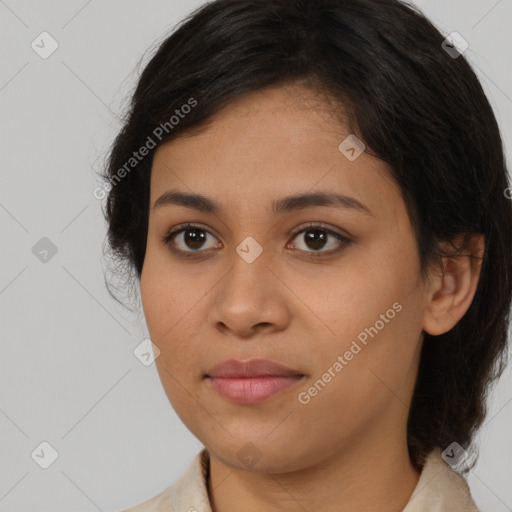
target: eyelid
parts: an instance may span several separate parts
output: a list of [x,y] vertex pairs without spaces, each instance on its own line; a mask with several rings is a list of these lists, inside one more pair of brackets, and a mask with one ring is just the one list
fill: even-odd
[[339,228],[333,228],[326,224],[320,221],[316,222],[315,221],[311,221],[301,225],[293,230],[288,236],[295,236],[305,230],[310,229],[321,229],[327,232],[344,238],[352,241],[352,235],[348,234],[346,231],[340,232],[337,229]]

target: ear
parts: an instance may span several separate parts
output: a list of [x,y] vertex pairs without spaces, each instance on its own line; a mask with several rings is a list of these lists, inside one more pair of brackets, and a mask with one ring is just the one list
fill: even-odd
[[429,276],[429,284],[426,297],[427,302],[424,317],[423,330],[432,335],[440,335],[452,329],[464,315],[469,308],[476,292],[480,274],[484,251],[484,235],[478,234],[470,237],[467,246],[468,250],[461,253],[454,251],[453,245],[458,246],[464,242],[464,235],[458,237],[450,243],[442,244],[442,250],[450,251],[454,254],[442,258],[442,265],[432,270]]

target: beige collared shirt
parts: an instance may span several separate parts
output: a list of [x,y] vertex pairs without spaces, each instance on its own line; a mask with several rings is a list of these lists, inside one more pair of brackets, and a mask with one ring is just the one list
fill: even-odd
[[[468,485],[462,475],[453,471],[450,466],[441,458],[441,449],[437,448],[429,454],[426,460],[416,487],[403,512],[479,512],[472,499]],[[186,471],[175,483],[151,499],[122,512],[212,512],[207,491],[208,452],[204,449],[196,455]]]

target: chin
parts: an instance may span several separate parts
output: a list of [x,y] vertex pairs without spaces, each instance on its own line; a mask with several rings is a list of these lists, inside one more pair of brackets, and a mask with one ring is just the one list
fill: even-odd
[[275,436],[275,431],[269,438],[267,430],[262,436],[225,437],[220,444],[218,438],[203,442],[211,454],[225,465],[233,469],[276,474],[305,469],[315,462],[313,455],[319,455],[315,449],[305,449],[304,442],[304,437],[297,432],[297,436],[291,436],[285,432],[282,438]]

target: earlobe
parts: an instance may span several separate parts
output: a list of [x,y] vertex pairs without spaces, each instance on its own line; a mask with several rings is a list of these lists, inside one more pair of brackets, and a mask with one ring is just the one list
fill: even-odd
[[478,285],[484,252],[484,235],[473,235],[466,245],[466,251],[443,257],[441,269],[437,268],[431,275],[424,318],[423,330],[431,335],[440,335],[452,329],[466,313],[472,302]]

